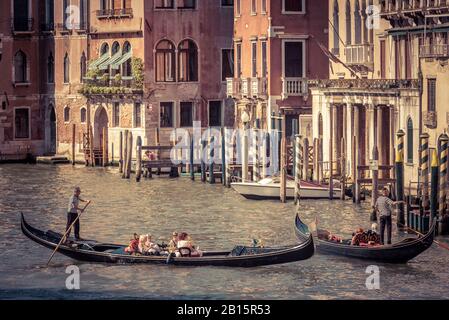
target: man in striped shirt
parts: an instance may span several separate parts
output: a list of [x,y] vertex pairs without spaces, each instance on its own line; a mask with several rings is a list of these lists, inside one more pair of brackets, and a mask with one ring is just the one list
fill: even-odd
[[389,191],[386,187],[382,189],[382,193],[376,201],[375,208],[378,212],[380,217],[380,234],[381,244],[384,245],[384,238],[385,226],[387,229],[387,244],[391,244],[392,232],[392,216],[393,206],[400,202],[395,202],[389,198]]

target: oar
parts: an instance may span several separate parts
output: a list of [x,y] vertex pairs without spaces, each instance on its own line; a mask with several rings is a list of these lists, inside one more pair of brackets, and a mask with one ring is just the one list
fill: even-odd
[[91,202],[89,201],[83,209],[83,210],[74,221],[66,231],[55,249],[49,259],[47,263],[47,267],[49,265],[52,259],[56,253],[60,246],[64,241],[74,225],[79,219]]
[[[449,250],[449,246],[436,240],[433,240],[434,243],[438,245],[438,246],[447,250]],[[406,229],[415,233],[422,236],[426,236],[425,235],[404,225],[399,223],[399,225],[406,228]]]

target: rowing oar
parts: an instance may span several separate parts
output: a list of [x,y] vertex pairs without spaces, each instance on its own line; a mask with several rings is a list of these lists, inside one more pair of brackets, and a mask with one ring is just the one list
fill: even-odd
[[74,225],[79,219],[91,202],[89,201],[86,205],[82,210],[82,211],[70,226],[66,231],[55,249],[49,259],[47,263],[47,267],[49,265],[52,259],[56,253],[60,246],[64,241]]
[[[433,240],[433,242],[442,248],[449,250],[449,246],[436,240]],[[426,236],[425,235],[402,224],[398,223],[399,226],[404,227],[408,230],[413,232],[419,235],[424,236]]]

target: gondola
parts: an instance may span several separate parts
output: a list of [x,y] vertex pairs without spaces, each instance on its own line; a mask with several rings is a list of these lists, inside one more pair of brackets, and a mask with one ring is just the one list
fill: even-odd
[[[59,253],[78,261],[101,263],[132,264],[144,263],[149,264],[166,264],[180,266],[212,266],[235,267],[253,267],[288,263],[305,260],[313,256],[314,252],[314,244],[312,235],[309,233],[306,240],[294,245],[275,248],[257,248],[241,246],[236,246],[232,251],[216,251],[204,252],[202,257],[191,257],[187,255],[181,257],[163,256],[130,255],[124,252],[126,246],[120,245],[99,243],[94,241],[83,241],[79,242],[71,240],[66,244],[61,245],[58,250]],[[45,232],[32,227],[27,223],[23,214],[21,214],[21,229],[25,236],[37,243],[52,250],[56,248],[62,237],[62,235],[52,231]],[[303,230],[304,234],[308,233]]]
[[[416,238],[407,238],[395,244],[373,247],[365,247],[350,245],[350,241],[343,241],[343,243],[339,243],[325,240],[325,235],[330,233],[328,231],[318,229],[317,231],[316,248],[319,253],[326,254],[337,255],[347,257],[386,263],[406,263],[428,249],[433,243],[436,224],[434,220],[427,234]],[[298,216],[296,219],[296,234],[299,240],[306,240],[306,234],[302,231],[304,225]]]

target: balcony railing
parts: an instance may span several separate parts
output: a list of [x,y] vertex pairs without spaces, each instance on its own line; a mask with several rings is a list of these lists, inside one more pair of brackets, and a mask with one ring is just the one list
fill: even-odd
[[231,98],[236,98],[236,99],[240,98],[240,94],[241,90],[240,85],[240,81],[239,79],[231,78],[227,78],[227,96]]
[[282,96],[284,100],[290,96],[303,96],[308,95],[308,83],[307,78],[284,78],[282,79],[283,85]]
[[249,78],[243,78],[245,79],[241,79],[241,95],[244,97],[250,97],[251,93],[251,79]]
[[374,48],[372,44],[362,44],[358,45],[351,45],[346,47],[345,49],[346,63],[349,65],[372,65],[374,62]]
[[428,111],[430,112],[425,112],[423,115],[423,124],[429,128],[434,129],[437,127],[437,113],[433,111]]
[[87,95],[95,94],[106,95],[120,94],[135,93],[140,93],[143,91],[143,87],[140,85],[138,85],[133,77],[122,77],[121,79],[111,78],[99,78],[95,79],[89,78],[84,78],[83,86],[79,93]]
[[133,15],[133,9],[131,8],[123,8],[121,9],[101,9],[96,11],[96,14],[97,18],[111,18],[128,17],[132,17]]
[[388,0],[381,0],[380,3],[381,10],[381,14],[396,13],[403,11],[423,10],[427,10],[438,9],[449,5],[449,1],[447,0]]
[[423,58],[432,58],[449,57],[449,44],[436,44],[432,45],[421,45],[420,48],[420,57]]
[[11,29],[13,33],[29,33],[33,31],[34,19],[30,18],[31,19],[12,19],[11,22]]
[[263,98],[267,96],[268,94],[268,85],[267,78],[252,78],[251,81],[251,96],[254,98]]

